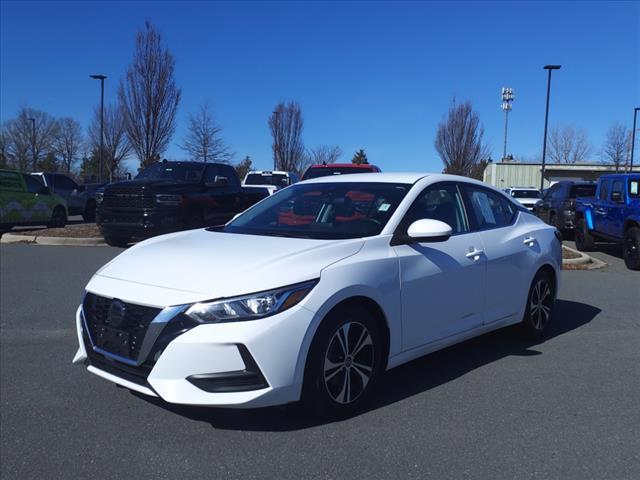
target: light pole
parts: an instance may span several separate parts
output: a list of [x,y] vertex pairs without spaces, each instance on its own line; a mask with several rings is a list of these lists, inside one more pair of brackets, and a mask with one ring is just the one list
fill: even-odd
[[547,65],[543,68],[548,71],[547,95],[546,100],[546,108],[545,119],[544,134],[543,147],[542,160],[541,175],[540,190],[542,191],[544,187],[544,175],[545,171],[546,151],[547,140],[548,122],[549,108],[550,94],[551,76],[552,70],[559,70],[561,67],[561,65]]
[[508,127],[508,115],[512,108],[512,103],[514,99],[513,88],[502,87],[502,103],[501,108],[505,113],[505,125],[504,142],[503,161],[505,161],[507,157],[507,149]]
[[102,183],[103,161],[103,144],[104,136],[103,132],[104,126],[104,81],[107,77],[104,75],[98,74],[90,75],[90,78],[100,80],[101,84],[100,124],[100,141],[99,162],[98,183]]
[[636,107],[635,109],[634,107],[634,117],[632,133],[631,155],[630,158],[630,167],[629,171],[633,173],[634,153],[635,144],[636,124],[637,114],[640,109],[640,107]]
[[35,122],[35,118],[29,118],[32,124],[32,133],[31,137],[32,149],[32,163],[33,161],[32,170],[35,172],[37,168],[37,164],[35,142],[36,137]]
[[274,116],[274,143],[275,147],[274,156],[274,163],[273,170],[276,171],[278,170],[277,166],[278,162],[279,150],[279,111],[276,110],[272,112]]

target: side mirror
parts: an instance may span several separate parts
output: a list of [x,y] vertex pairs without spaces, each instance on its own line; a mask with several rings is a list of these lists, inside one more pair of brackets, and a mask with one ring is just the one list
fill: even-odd
[[622,193],[618,191],[615,191],[611,193],[611,200],[617,203],[621,203],[623,201],[622,197]]
[[452,229],[447,223],[433,219],[421,219],[412,223],[409,227],[406,235],[395,236],[390,245],[419,243],[426,242],[442,242],[447,240],[452,234]]

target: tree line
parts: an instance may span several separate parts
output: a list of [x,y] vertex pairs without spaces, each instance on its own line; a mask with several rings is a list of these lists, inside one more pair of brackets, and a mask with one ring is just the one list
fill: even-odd
[[[160,32],[148,21],[136,35],[133,58],[118,86],[116,102],[105,104],[103,120],[103,150],[100,152],[100,108],[94,108],[94,114],[85,134],[80,124],[71,117],[55,118],[45,112],[26,107],[20,109],[15,118],[3,122],[0,129],[0,167],[9,167],[24,171],[33,170],[60,171],[86,177],[97,177],[99,158],[103,159],[103,178],[114,179],[126,174],[123,161],[135,154],[141,169],[159,160],[166,151],[175,132],[177,111],[182,97],[182,90],[175,82],[175,58],[163,42]],[[443,172],[480,178],[490,157],[490,149],[484,140],[484,129],[470,101],[457,103],[454,98],[447,113],[437,127],[434,146],[444,165]],[[301,173],[311,164],[334,163],[343,155],[340,146],[331,145],[305,146],[303,140],[304,123],[301,106],[296,102],[280,102],[266,121],[272,137],[272,151],[275,169]],[[205,102],[197,112],[188,114],[186,135],[178,145],[189,159],[197,161],[230,163],[235,156],[221,136],[222,127],[218,124],[209,104]],[[550,163],[582,163],[594,152],[584,130],[571,125],[552,127],[549,137],[548,149]],[[631,130],[619,123],[613,123],[599,152],[601,160],[621,169],[630,156]],[[241,176],[252,168],[252,159],[248,155],[235,166]],[[352,158],[352,163],[369,163],[362,148]]]

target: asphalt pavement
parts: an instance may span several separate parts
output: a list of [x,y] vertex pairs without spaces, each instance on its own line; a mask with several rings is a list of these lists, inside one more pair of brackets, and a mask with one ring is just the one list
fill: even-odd
[[640,273],[627,270],[613,248],[594,254],[610,265],[599,271],[564,271],[553,327],[545,340],[536,343],[521,340],[511,329],[495,332],[425,357],[386,373],[373,402],[364,413],[340,422],[320,423],[295,406],[244,411],[172,406],[117,387],[70,363],[77,347],[73,318],[85,284],[96,270],[120,251],[109,247],[49,247],[33,245],[1,245],[0,254],[0,476],[3,480],[64,478],[111,479],[269,478],[284,479],[334,478],[538,479],[640,479]]

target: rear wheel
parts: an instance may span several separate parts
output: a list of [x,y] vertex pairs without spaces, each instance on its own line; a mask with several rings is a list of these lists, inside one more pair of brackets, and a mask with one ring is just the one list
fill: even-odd
[[383,369],[384,342],[379,325],[366,309],[356,306],[349,306],[333,311],[326,317],[315,336],[308,358],[305,375],[305,383],[302,400],[317,413],[324,417],[343,417],[352,414],[366,401]]
[[130,242],[131,238],[127,236],[119,236],[105,235],[104,238],[107,244],[114,247],[126,248]]
[[520,327],[527,337],[535,339],[540,338],[544,333],[551,321],[555,300],[555,286],[549,273],[544,271],[539,271],[536,275],[531,285],[528,296],[524,316]]
[[67,221],[67,215],[65,209],[61,206],[55,207],[51,217],[51,219],[47,226],[50,228],[62,228],[66,225]]
[[574,233],[575,237],[575,241],[577,249],[581,251],[589,251],[593,249],[595,243],[594,238],[591,234],[588,229],[584,218],[578,218]]
[[627,268],[634,270],[640,270],[640,227],[630,227],[625,233],[623,243],[623,257]]

